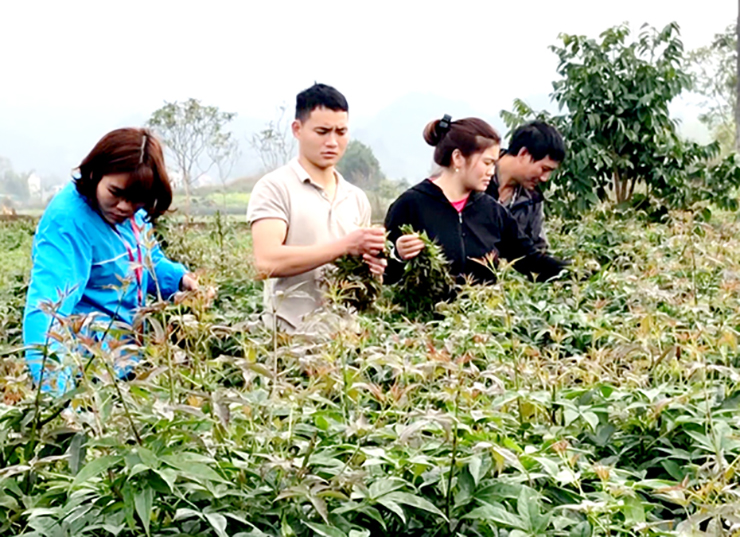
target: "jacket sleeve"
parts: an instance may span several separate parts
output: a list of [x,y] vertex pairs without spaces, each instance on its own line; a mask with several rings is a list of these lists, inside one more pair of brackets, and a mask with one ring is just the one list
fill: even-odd
[[70,387],[72,370],[69,364],[64,365],[65,349],[58,341],[48,335],[61,326],[50,313],[45,312],[44,304],[55,304],[51,308],[55,315],[62,318],[68,317],[82,298],[90,276],[92,263],[92,246],[84,234],[62,218],[42,220],[37,231],[33,251],[33,263],[27,297],[23,326],[23,340],[26,347],[26,359],[32,378],[37,385],[40,381],[44,352],[50,357],[54,356],[62,365],[60,369],[49,365],[44,373],[43,391],[61,395]]
[[145,240],[150,256],[151,263],[148,263],[148,271],[147,292],[153,295],[160,296],[164,299],[168,300],[179,290],[181,281],[183,277],[188,271],[184,265],[173,261],[167,258],[155,238],[151,224],[145,222]]
[[538,250],[532,240],[521,231],[516,221],[504,207],[500,212],[501,222],[501,242],[499,246],[500,255],[510,261],[516,261],[513,268],[537,281],[546,281],[556,276],[567,266],[567,262],[548,255]]
[[396,241],[402,234],[399,228],[405,224],[410,224],[416,229],[421,231],[416,224],[416,212],[413,207],[413,202],[402,194],[389,208],[386,216],[384,225],[388,233],[388,240],[392,243],[393,247],[384,276],[384,283],[391,284],[398,282],[403,274],[404,266],[404,262],[400,261],[395,250]]
[[532,238],[535,249],[542,252],[546,252],[549,246],[544,228],[544,203],[539,203],[533,214],[531,226]]

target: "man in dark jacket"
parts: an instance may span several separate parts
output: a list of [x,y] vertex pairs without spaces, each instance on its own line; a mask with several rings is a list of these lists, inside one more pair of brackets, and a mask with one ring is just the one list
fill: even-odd
[[544,198],[538,187],[540,183],[546,182],[565,157],[565,146],[563,138],[553,126],[540,121],[535,121],[519,127],[512,134],[508,148],[499,159],[495,173],[486,192],[507,207],[518,224],[521,232],[531,240],[537,249],[544,252],[549,247],[544,229]]
[[[410,188],[390,206],[385,222],[391,243],[395,244],[401,234],[400,228],[404,224],[410,224],[415,230],[423,231],[441,246],[450,265],[450,273],[460,280],[464,276],[469,276],[479,283],[495,281],[497,275],[481,261],[492,255],[496,258],[501,257],[514,262],[515,269],[539,281],[545,281],[559,274],[567,263],[536,250],[530,240],[521,233],[516,222],[508,212],[489,196],[480,191],[471,192],[463,210],[458,211],[434,182],[427,179]],[[399,280],[403,273],[403,261],[392,254],[385,275],[384,282],[390,284]]]

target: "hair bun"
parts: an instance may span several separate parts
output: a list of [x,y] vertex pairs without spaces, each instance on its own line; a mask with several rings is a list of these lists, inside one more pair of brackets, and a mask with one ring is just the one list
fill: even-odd
[[427,143],[432,146],[437,146],[442,140],[450,129],[451,123],[451,116],[446,114],[445,114],[441,120],[434,120],[427,124],[423,133],[424,138]]

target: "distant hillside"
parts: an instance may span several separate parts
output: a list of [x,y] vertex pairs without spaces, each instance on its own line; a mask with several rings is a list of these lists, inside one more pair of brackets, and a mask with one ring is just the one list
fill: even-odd
[[[375,117],[352,129],[352,136],[371,147],[387,176],[393,179],[404,178],[413,183],[426,177],[433,165],[432,158],[433,148],[425,143],[422,136],[423,129],[428,122],[441,117],[445,114],[450,114],[454,120],[466,117],[479,117],[488,121],[497,129],[502,136],[507,132],[499,116],[500,109],[510,109],[511,103],[491,101],[490,107],[484,110],[476,110],[465,102],[448,99],[429,93],[414,93],[402,97],[378,113]],[[542,108],[548,105],[548,97],[543,94],[524,99],[535,108]]]
[[[60,183],[67,180],[71,171],[105,132],[117,127],[142,125],[148,117],[148,113],[121,114],[114,109],[106,110],[98,114],[81,113],[77,110],[62,108],[46,109],[14,108],[0,105],[0,156],[11,159],[14,170],[25,172],[36,171],[46,183]],[[423,179],[431,170],[433,148],[425,144],[422,137],[423,127],[431,120],[448,113],[455,119],[471,116],[477,116],[487,120],[505,136],[506,130],[499,116],[500,109],[511,109],[512,102],[492,101],[485,109],[476,109],[467,103],[438,96],[431,93],[412,93],[400,98],[370,118],[352,117],[351,136],[371,147],[386,175],[392,179],[404,178],[413,183]],[[259,176],[262,171],[262,163],[249,144],[252,135],[265,127],[267,121],[254,116],[274,116],[274,111],[261,110],[252,115],[238,114],[231,127],[240,145],[241,155],[231,172],[232,177]],[[710,138],[705,128],[697,120],[700,110],[689,97],[677,101],[671,108],[673,116],[681,120],[681,130],[684,135],[705,142]],[[546,94],[539,94],[522,97],[531,107],[538,110],[545,108],[557,112]]]

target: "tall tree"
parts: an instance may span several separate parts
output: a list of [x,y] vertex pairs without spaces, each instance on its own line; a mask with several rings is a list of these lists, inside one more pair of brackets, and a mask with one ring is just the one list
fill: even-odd
[[699,201],[716,203],[723,207],[736,209],[738,201],[731,194],[731,187],[740,185],[740,171],[732,160],[714,162],[720,151],[717,142],[705,146],[683,140],[678,133],[676,123],[669,115],[669,103],[691,85],[692,79],[682,68],[685,59],[677,25],[673,22],[660,31],[645,26],[635,40],[630,38],[629,26],[624,25],[605,30],[598,40],[583,36],[561,35],[562,46],[551,47],[561,60],[557,71],[561,78],[553,83],[553,97],[562,111],[562,115],[536,114],[521,101],[515,101],[515,112],[502,112],[502,117],[510,128],[536,117],[556,124],[569,144],[569,152],[559,174],[550,183],[558,192],[549,206],[568,212],[586,209],[599,200],[614,199],[618,202],[653,203],[660,207],[688,207]]
[[14,169],[10,160],[0,156],[0,194],[4,194],[12,196],[25,203],[29,198],[28,173],[24,173],[18,172]]
[[691,51],[688,55],[688,68],[693,80],[693,90],[705,98],[704,109],[699,119],[709,128],[713,135],[726,151],[732,151],[736,146],[736,133],[737,127],[736,116],[738,112],[737,75],[738,64],[736,24],[728,25],[724,32],[715,35],[710,45]]
[[184,102],[166,102],[164,106],[153,113],[147,124],[158,133],[174,160],[185,190],[187,212],[190,213],[191,189],[192,184],[198,176],[206,172],[225,154],[233,151],[233,134],[226,128],[237,114],[220,111],[218,107],[202,105],[199,100],[191,98]]
[[352,140],[349,144],[343,157],[337,166],[338,170],[349,182],[367,190],[372,190],[377,188],[380,183],[383,176],[380,165],[371,148],[357,140]]
[[292,133],[291,122],[286,105],[281,105],[278,109],[275,119],[268,122],[262,130],[252,135],[249,141],[250,145],[257,153],[267,173],[287,163],[296,154],[296,141]]
[[208,153],[215,165],[218,178],[221,184],[222,194],[222,198],[224,205],[226,198],[226,182],[230,179],[234,168],[241,155],[241,151],[237,139],[231,136],[226,136],[226,139],[211,147]]

